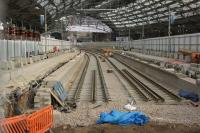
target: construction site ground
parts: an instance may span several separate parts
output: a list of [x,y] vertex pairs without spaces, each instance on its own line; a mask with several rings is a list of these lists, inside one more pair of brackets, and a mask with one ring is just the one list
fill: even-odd
[[195,107],[187,101],[177,105],[169,104],[164,105],[160,104],[142,103],[136,103],[137,111],[144,112],[150,119],[150,123],[142,127],[138,126],[119,126],[107,124],[103,125],[97,125],[96,122],[99,118],[100,112],[109,112],[114,109],[121,111],[128,111],[124,109],[124,105],[126,105],[129,98],[128,94],[118,76],[114,73],[107,73],[107,69],[113,69],[105,62],[100,62],[108,89],[111,99],[108,103],[100,102],[94,103],[83,101],[79,101],[77,104],[77,108],[73,110],[69,113],[60,112],[56,110],[54,112],[54,125],[53,132],[58,133],[80,133],[78,132],[85,133],[97,133],[95,132],[104,133],[108,133],[113,132],[118,133],[127,132],[142,132],[140,133],[149,132],[155,133],[166,132],[176,133],[183,132],[194,132],[198,133],[200,130],[200,107]]
[[[161,128],[165,129],[165,128],[170,131],[170,127],[177,126],[181,130],[185,128],[187,130],[183,130],[186,131],[188,130],[185,126],[193,127],[197,127],[199,128],[194,128],[194,131],[200,131],[196,129],[199,129],[200,125],[199,120],[200,122],[200,107],[194,107],[190,105],[147,105],[143,104],[145,105],[136,105],[138,111],[144,112],[150,119],[150,123],[146,126],[145,127],[148,131],[148,127],[151,130],[155,128],[155,130]],[[99,118],[99,114],[102,112],[109,112],[113,109],[116,109],[122,111],[127,111],[123,108],[126,103],[126,101],[114,101],[116,102],[111,102],[108,104],[104,104],[98,107],[94,105],[86,103],[84,104],[78,105],[78,108],[70,113],[62,113],[58,111],[54,111],[54,125],[55,129],[59,129],[62,130],[61,126],[65,125],[69,125],[66,127],[73,127],[69,130],[74,130],[78,132],[79,130],[80,129],[76,127],[84,127],[85,133],[90,127],[92,130],[97,129],[98,132],[102,127],[102,130],[104,126],[97,126],[99,125],[94,126]],[[106,129],[109,130],[113,128],[117,130],[117,128],[119,127],[106,125]],[[135,127],[134,130],[144,131],[140,129]],[[164,124],[164,126],[160,126],[160,124]],[[131,129],[132,131],[132,127],[128,127]],[[125,131],[123,132],[127,131],[129,130],[123,130]],[[155,126],[157,125],[158,127]]]
[[93,125],[86,127],[78,127],[74,128],[68,125],[58,127],[53,129],[52,131],[55,133],[162,133],[199,133],[200,129],[200,126],[196,125],[190,126],[179,124],[160,123],[159,124],[157,123],[152,122],[147,125],[143,126],[119,126],[106,124],[102,125]]
[[[193,105],[188,101],[184,101],[180,103],[176,104],[154,104],[150,102],[144,103],[139,102],[135,105],[138,111],[144,112],[149,118],[149,123],[143,126],[120,126],[107,124],[101,125],[97,125],[96,122],[99,118],[100,113],[105,112],[109,112],[114,109],[121,111],[128,111],[124,109],[124,107],[130,99],[127,88],[131,88],[116,72],[111,66],[108,62],[99,61],[100,63],[105,80],[110,96],[111,101],[107,102],[99,102],[94,103],[87,101],[82,100],[77,101],[77,108],[72,110],[68,113],[57,110],[53,110],[53,127],[52,129],[53,133],[114,133],[133,132],[146,133],[144,132],[159,133],[161,132],[166,133],[200,133],[200,103],[197,103],[197,107]],[[9,72],[3,73],[1,74],[8,78],[5,78],[2,76],[0,84],[1,88],[6,88],[8,86],[20,86],[19,83],[23,85],[48,71],[59,63],[68,60],[77,54],[78,52],[73,53],[67,53],[39,62],[35,64],[31,64],[27,66],[22,69],[12,71],[12,80],[9,79]],[[82,53],[74,59],[64,66],[48,77],[48,80],[58,77],[62,76],[63,71],[67,72],[66,80],[64,85],[69,95],[73,88],[72,83],[76,83],[76,79],[78,76],[83,65],[84,54]],[[107,70],[113,70],[113,73],[108,73]],[[86,75],[86,79],[91,78]]]

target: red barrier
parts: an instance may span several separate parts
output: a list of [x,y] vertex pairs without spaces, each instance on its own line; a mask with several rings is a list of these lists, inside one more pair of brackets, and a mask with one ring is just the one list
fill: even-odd
[[26,133],[27,129],[27,125],[26,116],[24,115],[15,117],[11,118],[8,118],[0,121],[0,132],[7,133]]
[[30,133],[43,133],[47,131],[52,127],[53,121],[53,110],[52,106],[47,106],[49,107],[46,107],[28,116],[27,119],[28,128]]
[[7,118],[3,120],[0,120],[0,133],[2,132],[5,133],[27,133],[25,132],[29,131],[29,133],[44,133],[50,129],[52,127],[53,123],[53,108],[50,104],[50,106],[44,108],[32,114],[28,115],[23,115],[11,118]]

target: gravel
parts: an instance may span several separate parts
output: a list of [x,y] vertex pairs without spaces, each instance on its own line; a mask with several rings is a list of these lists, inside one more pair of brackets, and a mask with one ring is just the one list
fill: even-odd
[[[150,116],[150,121],[154,122],[163,123],[173,123],[178,124],[193,125],[195,124],[200,125],[200,107],[194,107],[190,105],[150,105],[144,104],[142,105],[136,105],[138,109],[137,110],[137,111],[141,111],[145,113],[149,118]],[[96,120],[98,120],[100,112],[109,112],[113,109],[116,109],[122,111],[126,111],[123,107],[126,103],[125,99],[120,101],[114,102],[110,102],[107,104],[104,103],[102,106],[96,106],[98,107],[94,109],[95,105],[88,103],[82,103],[78,105],[77,109],[73,111],[70,113],[61,113],[57,111],[54,111],[54,127],[57,127],[63,125],[69,125],[73,127],[82,126],[87,126],[95,124]]]

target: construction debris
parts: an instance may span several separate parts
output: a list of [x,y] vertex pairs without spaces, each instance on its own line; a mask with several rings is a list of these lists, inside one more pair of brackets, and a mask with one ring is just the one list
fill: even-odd
[[112,69],[108,69],[107,72],[108,73],[112,73],[114,71]]

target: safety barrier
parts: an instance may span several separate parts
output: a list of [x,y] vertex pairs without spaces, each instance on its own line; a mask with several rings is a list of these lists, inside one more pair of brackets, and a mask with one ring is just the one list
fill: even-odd
[[0,120],[0,133],[2,132],[5,133],[40,133],[44,133],[49,130],[52,126],[53,122],[53,108],[50,104],[50,106],[44,108],[32,114],[28,115],[23,115],[11,118],[3,119],[5,120]]
[[63,50],[70,49],[72,45],[71,44],[69,41],[60,40],[49,38],[45,39],[44,37],[41,37],[41,41],[37,41],[19,40],[1,40],[0,38],[0,47],[1,45],[0,52],[0,61],[8,61],[20,58],[24,58],[32,56],[36,56],[43,53],[48,52],[46,53],[53,52],[55,47],[61,51]]
[[43,133],[47,131],[52,127],[53,121],[53,107],[51,106],[47,106],[49,107],[46,107],[32,114],[27,117],[28,127],[30,133]]
[[2,132],[3,133],[26,133],[27,129],[27,125],[26,116],[24,115],[15,117],[11,118],[8,118],[0,121],[0,133]]

